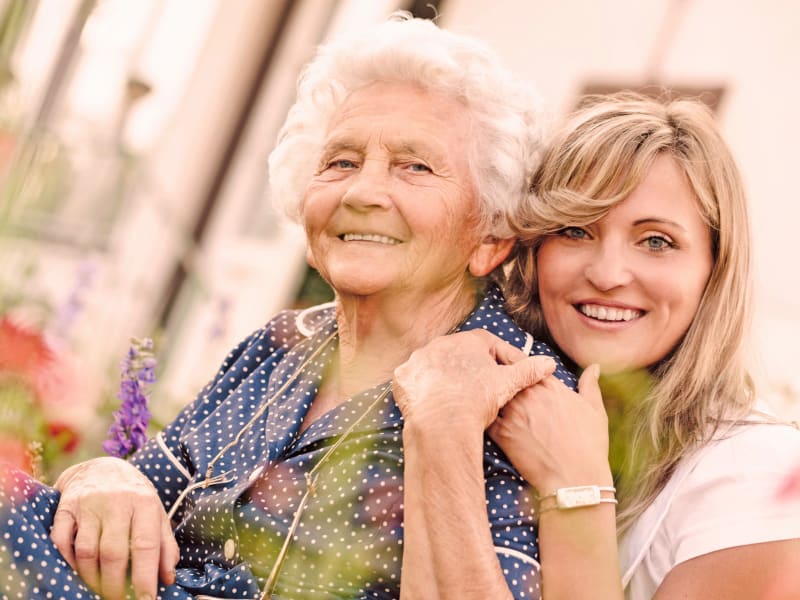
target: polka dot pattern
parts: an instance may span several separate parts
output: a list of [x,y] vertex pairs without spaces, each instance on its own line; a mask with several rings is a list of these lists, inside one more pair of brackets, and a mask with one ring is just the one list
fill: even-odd
[[[258,598],[306,489],[305,475],[356,420],[365,416],[322,468],[278,580],[275,598],[327,599],[332,598],[398,598],[403,535],[403,480],[402,417],[390,394],[375,404],[389,383],[366,390],[329,411],[300,434],[300,424],[319,388],[323,373],[336,352],[334,308],[327,306],[301,312],[285,311],[234,349],[198,398],[131,460],[154,483],[166,508],[174,510],[175,534],[182,551],[176,585],[160,588],[159,598],[189,598],[201,595],[217,598]],[[96,598],[65,563],[47,537],[59,493],[17,473],[14,486],[1,488],[0,576],[9,578],[0,584],[4,598]],[[530,490],[495,444],[487,436],[484,449],[487,509],[497,556],[516,599],[540,598],[537,538]],[[499,290],[493,286],[460,329],[483,328],[532,353],[552,355],[558,362],[557,376],[574,388],[575,381],[548,347],[534,341],[506,315]],[[275,402],[263,411],[264,402],[275,395]],[[203,484],[211,464],[211,485]]]

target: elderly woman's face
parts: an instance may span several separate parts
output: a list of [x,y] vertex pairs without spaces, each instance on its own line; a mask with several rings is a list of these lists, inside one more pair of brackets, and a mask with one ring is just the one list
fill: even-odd
[[470,124],[467,109],[456,100],[406,84],[376,83],[351,93],[331,122],[317,171],[304,196],[303,213],[309,248],[309,261],[340,294],[367,295],[397,291],[434,292],[454,283],[460,285],[467,276],[467,268],[481,241],[475,228],[476,200],[467,160]]

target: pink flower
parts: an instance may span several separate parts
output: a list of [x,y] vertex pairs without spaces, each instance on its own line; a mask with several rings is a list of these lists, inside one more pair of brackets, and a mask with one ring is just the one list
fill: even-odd
[[800,496],[800,463],[789,474],[784,480],[779,490],[777,495],[779,499],[784,500],[794,497]]
[[0,373],[12,374],[24,380],[33,387],[38,396],[41,396],[42,388],[46,386],[48,371],[55,361],[55,354],[40,332],[26,328],[13,322],[9,317],[5,316],[0,320]]

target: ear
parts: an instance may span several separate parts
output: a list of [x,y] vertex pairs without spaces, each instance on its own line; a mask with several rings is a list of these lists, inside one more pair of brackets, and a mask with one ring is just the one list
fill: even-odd
[[476,277],[483,277],[489,274],[500,264],[504,261],[511,251],[516,241],[516,238],[497,238],[493,236],[487,236],[473,251],[468,264],[469,272]]

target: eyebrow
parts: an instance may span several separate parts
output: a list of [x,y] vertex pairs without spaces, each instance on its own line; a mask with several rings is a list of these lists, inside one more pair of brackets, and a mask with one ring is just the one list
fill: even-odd
[[395,145],[387,145],[387,147],[392,153],[399,154],[430,155],[432,153],[432,149],[426,145],[421,146],[412,142],[402,142]]
[[678,228],[685,232],[688,230],[685,227],[679,223],[668,219],[653,217],[648,217],[634,221],[634,226],[644,225],[653,223],[658,224],[664,224],[673,226]]
[[[428,144],[411,141],[402,141],[392,144],[384,144],[384,146],[391,154],[409,154],[421,157],[430,160],[440,156],[441,152],[437,151],[436,148]],[[331,140],[323,146],[321,156],[326,157],[338,152],[347,151],[356,152],[362,154],[366,151],[365,145],[354,142],[346,138]]]
[[420,159],[435,168],[441,169],[445,169],[450,162],[446,152],[440,147],[437,140],[432,143],[421,141],[408,140],[406,141],[402,140],[393,144],[385,144],[386,149],[394,156],[405,157],[415,157]]
[[350,151],[363,153],[364,149],[363,145],[357,144],[351,141],[345,139],[341,140],[335,140],[325,144],[322,149],[322,155],[326,156],[343,151]]

